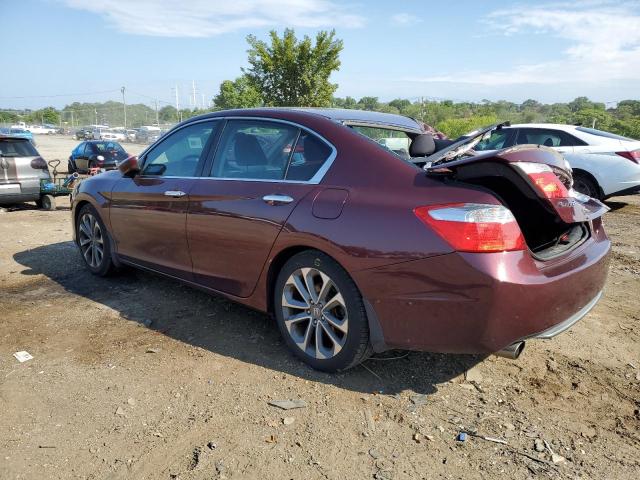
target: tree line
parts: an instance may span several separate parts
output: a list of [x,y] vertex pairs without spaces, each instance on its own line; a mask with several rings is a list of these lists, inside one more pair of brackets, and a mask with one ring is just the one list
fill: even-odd
[[[502,121],[517,123],[555,123],[578,124],[613,132],[628,137],[640,139],[640,100],[624,100],[609,108],[604,103],[591,101],[586,97],[579,97],[570,102],[546,104],[530,99],[520,103],[501,101],[464,102],[448,100],[432,100],[399,98],[386,102],[372,96],[357,98],[335,96],[338,85],[330,81],[330,75],[341,67],[339,56],[344,43],[335,37],[335,31],[319,31],[313,40],[308,35],[299,40],[292,29],[286,29],[281,37],[274,31],[270,32],[268,42],[259,40],[253,35],[248,35],[247,68],[241,68],[239,77],[221,82],[218,93],[213,99],[214,108],[206,110],[177,109],[168,104],[157,110],[143,104],[127,105],[127,126],[134,127],[156,123],[172,123],[209,111],[239,108],[291,106],[328,107],[377,111],[406,115],[432,126],[453,138],[479,127]],[[76,126],[97,123],[124,126],[123,103],[110,101],[102,103],[73,103],[60,110],[50,107],[31,112],[0,111],[0,124],[21,120],[30,123],[72,124]]]

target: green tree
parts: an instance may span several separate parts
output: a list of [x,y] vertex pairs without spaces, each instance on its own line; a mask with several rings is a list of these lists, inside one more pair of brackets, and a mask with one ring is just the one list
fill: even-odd
[[309,37],[305,36],[302,41],[298,41],[293,29],[286,29],[281,39],[275,30],[270,32],[270,45],[252,35],[248,36],[247,40],[251,48],[248,51],[248,60],[250,67],[244,71],[253,84],[261,94],[265,104],[269,106],[331,106],[332,96],[338,85],[329,82],[330,75],[340,67],[339,55],[343,47],[343,42],[335,38],[335,31],[321,31],[316,34],[315,46]]
[[263,101],[259,91],[254,85],[251,80],[247,75],[243,75],[232,81],[228,80],[223,81],[220,86],[220,93],[214,97],[214,103],[217,108],[222,109],[247,108],[257,107],[262,105]]
[[176,122],[178,119],[177,111],[175,107],[171,105],[167,105],[163,107],[158,111],[158,116],[159,120],[163,123],[167,123]]

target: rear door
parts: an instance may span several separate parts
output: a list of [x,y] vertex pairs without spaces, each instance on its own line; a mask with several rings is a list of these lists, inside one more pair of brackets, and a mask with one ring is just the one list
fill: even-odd
[[143,155],[139,160],[143,166],[141,173],[132,178],[124,177],[117,182],[111,193],[110,219],[118,253],[126,260],[184,279],[192,279],[192,267],[186,233],[186,219],[190,191],[203,166],[219,124],[217,120],[206,120],[189,124],[173,132]]
[[247,297],[252,293],[274,242],[283,225],[300,200],[314,190],[335,155],[335,149],[320,137],[296,125],[280,121],[256,119],[229,119],[225,125],[211,166],[203,177],[195,183],[190,195],[191,201],[187,221],[187,231],[193,264],[194,280],[202,285],[240,297]]

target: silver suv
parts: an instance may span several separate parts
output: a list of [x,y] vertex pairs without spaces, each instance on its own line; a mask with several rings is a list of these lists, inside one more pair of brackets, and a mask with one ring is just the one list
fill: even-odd
[[49,195],[41,195],[41,180],[51,180],[47,164],[28,139],[9,136],[0,135],[0,205],[31,201],[35,201],[40,208],[46,207]]

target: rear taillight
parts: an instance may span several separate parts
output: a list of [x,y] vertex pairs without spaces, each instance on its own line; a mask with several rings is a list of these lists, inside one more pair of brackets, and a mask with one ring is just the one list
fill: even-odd
[[511,211],[503,206],[499,205],[464,203],[416,207],[413,212],[422,222],[431,227],[456,250],[466,252],[495,252],[519,250],[526,250],[526,244],[521,231]]
[[568,198],[569,194],[567,189],[559,178],[555,174],[550,166],[541,163],[517,162],[513,164],[525,173],[529,177],[536,187],[545,198],[554,199]]
[[35,157],[30,163],[31,168],[35,169],[48,170],[48,166],[44,159],[40,157]]
[[640,164],[640,150],[635,150],[633,151],[626,151],[614,152],[618,155],[628,159],[632,161],[637,164]]

